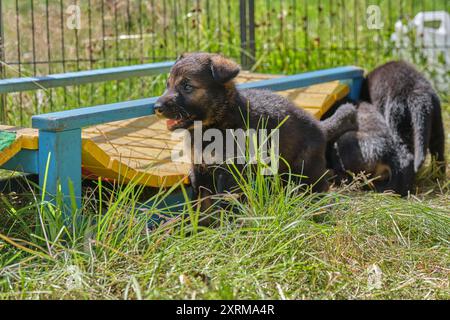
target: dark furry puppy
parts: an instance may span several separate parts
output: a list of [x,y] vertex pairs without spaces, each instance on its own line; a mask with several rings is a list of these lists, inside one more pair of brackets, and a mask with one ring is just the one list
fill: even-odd
[[375,109],[383,115],[392,138],[398,148],[397,152],[400,156],[401,166],[407,169],[412,158],[408,154],[413,154],[413,163],[414,171],[417,172],[424,161],[428,150],[442,164],[441,169],[445,172],[444,142],[445,138],[439,98],[426,78],[411,65],[402,61],[393,61],[380,66],[369,73],[363,85],[362,99],[372,103]]
[[[241,69],[236,63],[218,54],[200,53],[190,53],[180,57],[171,70],[166,90],[154,106],[156,114],[169,118],[169,130],[183,128],[193,132],[194,121],[201,121],[203,132],[211,128],[217,129],[225,136],[227,129],[257,129],[263,120],[268,131],[277,128],[281,122],[285,120],[279,131],[279,156],[286,161],[289,167],[283,161],[279,161],[279,173],[287,173],[290,169],[292,173],[307,176],[301,181],[312,185],[313,191],[322,192],[328,190],[328,183],[323,177],[326,171],[325,153],[327,137],[335,137],[340,135],[339,126],[331,126],[329,131],[321,127],[320,123],[305,111],[298,108],[285,98],[269,91],[261,90],[238,90],[233,81]],[[202,164],[193,164],[191,180],[195,195],[205,199],[219,191],[229,190],[230,178],[223,178],[228,170],[217,170],[217,165]],[[211,200],[202,201],[202,211],[211,205]],[[350,116],[354,115],[354,110],[346,109]],[[341,110],[341,119],[346,117]]]
[[[328,153],[328,158],[329,164],[335,175],[338,182],[351,177],[353,173],[363,172],[370,175],[371,178],[375,178],[373,185],[378,192],[383,192],[387,190],[391,190],[401,195],[406,195],[411,188],[414,180],[413,155],[409,153],[405,155],[398,152],[399,147],[391,134],[382,114],[374,110],[373,106],[364,102],[359,105],[357,113],[358,130],[344,133],[335,143],[331,144]],[[407,167],[401,164],[408,163]]]
[[386,63],[370,72],[364,81],[361,99],[371,103],[364,102],[359,105],[357,117],[358,123],[358,130],[345,133],[333,144],[328,149],[327,159],[329,167],[334,170],[338,180],[348,177],[348,173],[366,172],[376,179],[373,184],[378,191],[392,190],[403,196],[411,190],[415,178],[415,174],[423,163],[428,149],[435,158],[443,164],[441,168],[445,171],[444,144],[444,132],[439,99],[429,82],[411,65],[403,61]]

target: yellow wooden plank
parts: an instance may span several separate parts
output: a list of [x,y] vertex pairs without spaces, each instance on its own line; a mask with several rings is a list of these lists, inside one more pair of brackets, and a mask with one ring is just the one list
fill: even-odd
[[285,97],[289,100],[295,103],[295,100],[302,96],[304,94],[305,90],[304,88],[300,88],[298,89],[294,89],[283,91],[276,92],[280,95]]
[[169,146],[177,144],[180,141],[173,140],[165,134],[155,135],[151,133],[147,135],[141,134],[128,134],[124,135],[123,133],[116,133],[118,132],[113,133],[101,134],[92,132],[92,133],[85,134],[83,130],[83,138],[88,138],[95,141],[102,142],[116,142],[120,143],[121,139],[125,136],[131,143],[132,141],[136,142],[151,139],[151,142],[156,144],[169,145]]
[[[337,81],[333,81],[309,86],[309,87],[280,91],[276,93],[286,97],[299,107],[300,107],[313,114],[316,118],[320,119],[320,117],[328,111],[335,102],[345,97],[349,92],[349,88],[348,86]],[[242,73],[242,77],[238,79],[238,83],[274,78],[274,76],[259,74],[247,73]]]
[[179,173],[182,174],[187,174],[190,168],[191,163],[180,163],[176,162],[152,159],[137,159],[135,158],[131,159],[120,157],[122,158],[111,157],[112,159],[117,160],[128,165],[137,170],[142,171],[149,171],[147,170],[156,171],[162,171],[173,174]]
[[29,128],[27,128],[17,132],[17,134],[22,140],[22,148],[32,150],[37,150],[39,147],[39,140],[38,136],[39,136],[38,130]]
[[16,133],[16,139],[21,139],[21,148],[35,150],[39,149],[38,148],[38,130],[36,129],[29,128],[25,128],[13,126],[0,125],[0,131],[7,131]]
[[83,136],[91,138],[98,136],[130,136],[146,138],[156,138],[170,140],[173,134],[167,129],[166,121],[159,120],[155,121],[154,117],[144,117],[147,119],[139,118],[135,121],[126,120],[98,126],[87,128],[83,130]]
[[186,182],[186,176],[178,174],[160,176],[151,171],[149,173],[135,170],[125,165],[121,162],[115,159],[112,163],[112,169],[120,176],[124,178],[129,182],[134,181],[139,184],[143,184],[149,186],[157,187],[164,186],[170,186],[179,182],[182,181]]
[[38,131],[34,129],[28,128],[24,128],[12,126],[0,125],[0,131],[5,131],[12,132],[16,133],[16,138],[14,142],[8,147],[4,149],[0,152],[0,165],[2,165],[8,161],[23,149],[31,149],[35,150],[38,149]]
[[346,96],[348,95],[349,91],[350,91],[348,86],[344,84],[339,84],[329,95],[330,99],[324,103],[320,110],[320,114],[318,118],[320,119],[336,102],[342,99]]
[[322,115],[321,109],[313,108],[304,108],[304,110],[312,114],[316,119],[320,119],[320,118]]
[[236,83],[243,83],[256,81],[270,79],[278,77],[280,77],[280,75],[267,74],[259,73],[253,73],[246,71],[241,71],[238,76],[235,80]]
[[336,101],[343,99],[343,98],[349,94],[350,90],[349,86],[345,84],[339,84],[339,86],[335,88],[335,90],[330,94],[333,95]]
[[324,106],[325,105],[330,103],[330,100],[332,100],[330,96],[325,94],[311,93],[304,93],[300,95],[293,101],[297,106],[298,106],[302,108],[320,108]]
[[130,137],[126,136],[122,137],[118,136],[113,138],[109,139],[109,137],[92,137],[89,139],[95,142],[95,143],[103,145],[119,146],[129,146],[144,147],[163,149],[180,149],[183,141],[162,140],[149,137],[145,138]]
[[22,148],[25,149],[34,150],[38,150],[39,146],[39,142],[38,137],[33,137],[23,136],[22,144]]
[[158,159],[162,160],[166,159],[170,159],[172,154],[172,150],[168,148],[169,149],[144,148],[133,146],[134,147],[118,146],[112,146],[105,144],[99,145],[99,147],[109,155],[115,157],[133,158],[140,159],[152,159],[150,160]]
[[132,133],[128,135],[126,131],[119,133],[118,132],[114,133],[101,134],[97,133],[98,134],[91,133],[87,134],[83,134],[83,138],[88,138],[96,141],[103,142],[114,142],[122,137],[126,137],[133,141],[137,141],[141,140],[150,139],[155,143],[160,143],[164,145],[173,145],[180,141],[172,140],[172,137],[165,133],[153,133],[152,131],[148,131],[144,133],[134,134]]
[[9,146],[1,151],[0,152],[0,166],[7,162],[8,161],[18,153],[22,148],[22,142],[20,138],[18,139],[17,139]]
[[85,164],[89,164],[92,160],[95,165],[100,166],[107,168],[109,167],[110,163],[110,156],[105,153],[99,146],[92,141],[88,139],[83,139],[82,142],[82,163]]
[[[180,169],[179,171],[175,170],[165,170],[161,168],[152,167],[149,161],[149,167],[142,170],[137,170],[131,166],[122,158],[116,159],[106,152],[92,141],[88,139],[84,139],[82,145],[82,151],[83,168],[94,174],[105,178],[127,182],[135,181],[148,186],[156,187],[173,185],[181,181],[187,183],[187,177],[188,171],[187,166],[175,165],[171,164],[172,169]],[[132,158],[133,166],[139,165],[142,166],[142,162]]]
[[329,82],[312,85],[306,88],[305,91],[305,92],[310,93],[317,93],[330,94],[340,85],[339,81],[331,81],[333,82]]

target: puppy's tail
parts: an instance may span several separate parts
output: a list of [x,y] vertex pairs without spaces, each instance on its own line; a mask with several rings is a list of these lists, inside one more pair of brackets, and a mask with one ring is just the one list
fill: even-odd
[[338,108],[334,114],[330,117],[320,122],[322,129],[325,134],[328,143],[332,143],[336,141],[341,136],[345,133],[349,131],[355,131],[358,129],[357,120],[357,112],[356,108],[353,104],[347,103]]
[[413,130],[414,152],[414,171],[417,172],[425,160],[428,148],[430,149],[430,153],[440,162],[444,162],[445,158],[444,153],[444,143],[445,138],[442,120],[441,110],[439,98],[434,93],[430,96],[418,95],[412,95],[408,100],[409,109],[411,110],[411,118]]
[[437,95],[433,95],[432,98],[433,110],[431,135],[430,139],[429,148],[431,154],[438,162],[439,168],[442,174],[445,174],[446,165],[445,162],[445,136],[440,103],[439,97]]

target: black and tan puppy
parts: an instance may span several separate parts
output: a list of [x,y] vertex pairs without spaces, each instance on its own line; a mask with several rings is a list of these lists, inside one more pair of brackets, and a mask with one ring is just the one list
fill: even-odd
[[338,180],[350,175],[364,172],[377,180],[373,183],[377,191],[391,190],[403,196],[411,190],[415,179],[415,174],[423,163],[428,150],[442,164],[441,169],[445,171],[444,144],[444,132],[439,98],[428,81],[411,65],[402,61],[393,61],[385,64],[370,72],[365,79],[361,96],[362,100],[369,101],[360,103],[357,116],[358,130],[345,133],[328,149],[328,164],[335,172]]
[[406,195],[411,188],[414,180],[413,155],[409,153],[398,152],[401,148],[394,139],[381,113],[377,112],[371,104],[364,102],[358,106],[357,116],[358,130],[346,132],[330,145],[328,152],[328,162],[335,175],[338,182],[352,178],[352,174],[364,173],[374,180],[372,184],[378,192],[393,191],[403,196]]
[[369,102],[374,106],[374,110],[382,114],[393,140],[398,148],[397,153],[401,154],[402,167],[408,167],[411,160],[408,154],[413,154],[413,163],[414,171],[417,172],[424,161],[428,150],[442,164],[441,169],[445,170],[445,163],[444,143],[445,137],[439,98],[428,80],[410,64],[403,61],[392,61],[378,67],[368,74],[363,85],[362,99]]
[[[234,62],[218,54],[200,53],[190,53],[182,56],[177,60],[170,73],[167,83],[167,89],[155,105],[155,114],[171,119],[168,123],[170,131],[181,128],[193,131],[194,121],[201,122],[203,131],[212,128],[220,130],[224,136],[227,129],[256,129],[261,127],[261,123],[265,122],[265,128],[269,131],[278,127],[281,122],[285,120],[279,129],[279,156],[287,162],[279,161],[279,173],[285,173],[289,171],[307,177],[301,181],[311,185],[313,191],[322,192],[328,190],[328,183],[323,177],[326,171],[326,164],[325,155],[327,136],[334,137],[338,136],[342,133],[334,127],[328,132],[321,127],[320,123],[305,111],[298,108],[285,98],[266,90],[238,90],[233,80],[238,74],[241,68]],[[205,198],[230,186],[217,186],[220,176],[226,174],[226,170],[218,171],[216,165],[203,164],[193,164],[191,180],[195,195]],[[202,208],[210,205],[207,200],[204,206],[202,201]],[[351,114],[353,110],[346,110]],[[226,182],[230,179],[221,179]]]

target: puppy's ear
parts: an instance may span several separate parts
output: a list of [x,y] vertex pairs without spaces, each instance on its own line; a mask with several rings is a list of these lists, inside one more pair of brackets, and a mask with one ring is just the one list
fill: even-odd
[[239,65],[230,59],[229,59],[217,54],[211,56],[211,69],[214,80],[218,82],[223,84],[231,80],[237,76],[240,71]]

